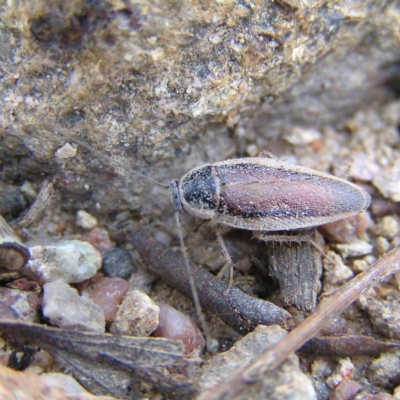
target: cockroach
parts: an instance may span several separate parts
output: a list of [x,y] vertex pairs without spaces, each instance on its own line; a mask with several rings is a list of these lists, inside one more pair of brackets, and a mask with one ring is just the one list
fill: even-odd
[[[366,209],[370,203],[370,196],[365,190],[345,180],[307,168],[287,163],[273,158],[259,157],[233,159],[200,166],[191,170],[179,180],[173,180],[169,186],[163,186],[169,189],[171,201],[175,209],[176,221],[179,227],[182,250],[184,247],[178,214],[185,211],[204,220],[214,220],[223,225],[236,228],[254,231],[286,231],[314,227],[349,217]],[[227,250],[221,234],[217,230],[216,235],[223,253],[230,267],[230,285],[232,281],[233,263]]]
[[173,180],[169,187],[172,202],[177,213],[184,211],[203,219],[212,219],[222,224],[241,229],[256,231],[285,231],[312,227],[347,218],[366,209],[370,203],[370,196],[361,188],[345,180],[320,172],[271,158],[260,157],[233,159],[201,166],[190,171],[179,180]]

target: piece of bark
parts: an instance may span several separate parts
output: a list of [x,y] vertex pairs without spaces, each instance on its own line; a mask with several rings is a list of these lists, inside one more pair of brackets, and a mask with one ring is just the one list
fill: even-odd
[[[267,242],[266,258],[269,269],[270,276],[279,282],[281,299],[286,306],[294,305],[298,309],[306,311],[311,311],[316,307],[317,301],[317,296],[321,287],[320,279],[322,271],[322,258],[321,253],[315,246],[323,247],[323,238],[318,234],[314,235],[315,237],[301,233],[297,235],[284,236],[278,235],[271,236],[267,233],[260,235],[254,235],[260,240]],[[275,243],[278,239],[279,243]]]
[[184,348],[182,342],[161,338],[139,338],[106,334],[100,334],[52,328],[41,325],[9,320],[0,320],[0,335],[13,343],[19,345],[28,344],[40,347],[47,351],[58,363],[69,371],[86,389],[95,394],[102,395],[109,395],[121,398],[134,393],[136,399],[142,398],[139,390],[143,382],[153,385],[162,393],[167,393],[177,399],[184,399],[190,397],[194,392],[193,382],[182,374],[175,374],[168,370],[178,366],[182,373]]
[[[226,294],[227,285],[202,268],[189,264],[192,272],[201,306],[204,310],[211,311],[239,333],[243,334],[254,329],[259,324],[271,325],[275,324],[284,325],[291,315],[281,308],[269,302],[251,297],[233,286]],[[139,230],[132,230],[129,235],[131,241],[138,251],[146,268],[161,278],[168,284],[188,297],[192,299],[192,293],[183,256],[174,252],[163,244],[153,239],[149,238]]]
[[17,236],[12,229],[0,214],[0,268],[4,267],[9,270],[13,271],[18,270],[25,266],[28,261],[30,257],[30,253],[28,249],[21,242]]
[[298,351],[302,353],[311,354],[319,356],[338,357],[348,357],[364,355],[376,356],[393,348],[400,348],[400,342],[396,341],[380,341],[370,336],[356,335],[346,335],[344,336],[327,336],[315,337],[306,342]]

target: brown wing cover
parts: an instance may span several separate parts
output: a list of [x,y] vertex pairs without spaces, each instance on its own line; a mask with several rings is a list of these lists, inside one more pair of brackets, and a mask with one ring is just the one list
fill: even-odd
[[365,199],[361,192],[348,183],[309,174],[283,169],[271,168],[266,166],[250,164],[239,164],[232,166],[216,166],[216,172],[220,180],[220,191],[218,212],[233,217],[259,219],[268,217],[273,219],[278,218],[282,220],[302,217],[322,217],[349,212],[358,212],[365,207]]

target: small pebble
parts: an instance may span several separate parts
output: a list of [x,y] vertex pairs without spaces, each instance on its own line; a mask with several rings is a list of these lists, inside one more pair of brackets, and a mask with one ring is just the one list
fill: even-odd
[[320,358],[312,362],[311,367],[311,375],[316,378],[323,377],[327,377],[331,375],[333,373],[334,369],[334,364],[331,360]]
[[83,234],[83,239],[91,244],[95,248],[99,251],[103,252],[115,246],[115,242],[110,240],[108,231],[101,227],[97,226],[91,230],[84,235]]
[[324,336],[339,336],[343,335],[347,333],[349,328],[349,324],[347,320],[341,317],[338,317],[333,320],[330,321],[325,327],[321,329],[320,333]]
[[199,355],[205,346],[205,341],[201,333],[191,318],[185,314],[168,305],[160,303],[158,305],[160,309],[159,318],[159,324],[153,335],[156,337],[163,337],[183,341],[186,355],[192,354],[195,352]]
[[120,278],[113,278],[105,277],[97,282],[89,296],[89,298],[103,310],[105,317],[106,322],[110,323],[113,321],[118,310],[118,306],[122,301],[128,291],[129,285],[127,281]]
[[388,216],[383,217],[377,226],[377,230],[378,234],[383,236],[384,237],[389,240],[393,239],[398,233],[399,231],[399,225],[396,219],[392,215],[388,215]]
[[358,302],[359,307],[364,310],[369,314],[372,325],[378,332],[390,339],[400,340],[400,300],[396,294],[397,290],[393,288],[392,294],[389,294],[388,298],[383,298],[374,293],[369,291],[359,297]]
[[60,280],[66,283],[78,283],[88,279],[95,275],[101,267],[102,256],[93,246],[86,242],[75,240],[70,241],[60,241],[53,244],[35,246],[30,248],[31,254],[31,258],[23,271],[27,275],[32,277],[42,283],[50,282]]
[[394,166],[381,170],[381,173],[376,175],[372,182],[373,184],[379,191],[384,197],[389,199],[396,203],[400,201],[400,160],[397,161]]
[[77,213],[76,218],[76,225],[82,227],[83,229],[88,230],[92,229],[97,226],[97,219],[93,216],[87,212],[83,210],[79,210]]
[[[202,391],[209,389],[231,376],[238,369],[242,368],[247,365],[263,352],[284,338],[286,334],[285,330],[276,325],[268,326],[258,325],[253,332],[249,333],[236,343],[230,350],[216,355],[206,362],[202,369],[199,381],[199,389]],[[316,400],[317,396],[310,378],[300,370],[299,365],[298,357],[292,354],[283,364],[264,376],[254,384],[248,384],[245,392],[240,394],[237,398],[243,399],[260,400],[280,400],[284,399],[297,400]]]
[[46,351],[42,349],[40,349],[35,353],[33,363],[31,364],[41,367],[44,371],[52,366],[54,361],[50,354]]
[[20,190],[23,195],[30,201],[34,201],[35,200],[37,196],[37,192],[30,181],[24,181],[20,187]]
[[396,213],[400,214],[400,204],[398,203],[394,203],[391,201],[383,199],[374,199],[374,200],[371,205],[370,210],[373,216],[377,218],[385,216],[391,214],[396,214]]
[[26,278],[21,278],[11,282],[6,285],[8,288],[21,290],[22,291],[28,291],[36,293],[38,295],[40,295],[41,291],[41,287],[38,282],[34,281],[30,281]]
[[68,142],[63,145],[63,146],[56,150],[54,154],[55,158],[62,159],[64,159],[71,158],[75,156],[77,152],[77,146],[72,145]]
[[126,279],[135,271],[129,251],[116,247],[115,247],[108,250],[103,253],[103,262],[102,267],[106,275],[110,277],[116,277]]
[[16,289],[12,289],[0,287],[0,314],[1,318],[26,321],[27,322],[38,322],[39,318],[40,300],[37,294],[30,292],[21,291]]
[[390,250],[391,246],[390,242],[384,237],[382,236],[378,236],[376,239],[376,250],[377,250],[379,254],[384,254]]
[[52,324],[65,329],[88,331],[100,333],[104,333],[105,329],[105,318],[103,310],[96,304],[91,299],[79,296],[78,291],[62,281],[56,281],[47,283],[43,287],[42,311],[44,316],[48,318]]
[[353,378],[354,370],[354,366],[348,357],[343,359],[340,359],[337,364],[336,368],[333,374],[326,381],[327,385],[332,388],[334,388],[338,386],[341,382],[345,380],[349,380]]
[[160,308],[151,298],[144,293],[137,290],[132,290],[128,292],[119,308],[113,323],[110,328],[110,332],[115,334],[139,337],[149,336],[156,329],[159,324],[159,318]]
[[327,285],[334,285],[341,284],[345,281],[353,277],[354,275],[353,271],[348,267],[344,264],[340,256],[331,250],[327,255],[323,261],[324,267],[324,290],[327,291]]
[[362,387],[359,383],[352,380],[344,380],[336,387],[330,395],[329,400],[353,400],[357,393],[361,391]]
[[358,257],[366,255],[372,253],[373,249],[373,245],[365,241],[358,239],[356,239],[348,243],[335,244],[335,246],[341,254],[343,258],[354,257]]
[[367,212],[363,212],[348,218],[344,220],[337,221],[320,226],[318,229],[328,240],[336,242],[345,243],[350,241],[360,235],[365,231],[368,226],[370,222],[370,218]]
[[302,127],[298,126],[292,126],[289,130],[285,136],[284,139],[291,144],[295,146],[302,145],[306,145],[312,143],[312,142],[321,138],[321,133],[315,129]]
[[400,382],[400,351],[395,351],[397,352],[384,353],[377,359],[372,362],[369,367],[368,372],[368,377],[369,381],[373,384],[387,389],[391,389],[393,385]]
[[359,181],[365,181],[363,182],[371,181],[376,175],[380,173],[381,167],[369,156],[363,152],[352,153],[351,165],[350,163],[350,169],[348,172],[348,176],[353,179]]
[[83,393],[87,393],[87,391],[70,375],[65,374],[57,372],[53,372],[49,373],[44,373],[40,375],[40,378],[46,386],[56,389],[58,389],[62,392],[69,395],[78,395]]
[[357,259],[359,260],[354,260],[352,267],[352,269],[355,273],[359,273],[364,271],[368,269],[370,265],[366,260],[362,259]]

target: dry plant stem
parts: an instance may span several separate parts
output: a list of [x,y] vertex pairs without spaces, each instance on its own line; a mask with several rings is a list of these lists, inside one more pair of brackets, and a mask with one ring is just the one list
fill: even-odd
[[225,294],[227,285],[205,270],[190,263],[186,263],[183,255],[177,254],[161,243],[148,237],[139,230],[132,230],[129,235],[130,240],[138,251],[146,269],[158,276],[171,286],[191,299],[193,295],[192,288],[187,278],[187,265],[189,265],[202,309],[212,312],[239,333],[243,334],[254,329],[259,324],[269,325],[276,324],[284,326],[291,316],[287,311],[269,302],[249,296],[235,287],[230,288],[229,293]]
[[299,348],[308,340],[319,332],[329,321],[337,316],[347,307],[358,298],[362,292],[400,269],[400,248],[397,248],[390,252],[368,269],[354,278],[340,289],[330,296],[324,298],[313,314],[295,328],[280,342],[268,349],[249,365],[237,371],[231,375],[229,379],[201,394],[197,400],[219,400],[232,399],[237,395],[244,391],[248,385],[262,378],[262,376],[278,367],[288,356]]
[[54,193],[53,182],[45,181],[42,186],[34,202],[30,207],[27,212],[17,219],[9,223],[12,228],[26,228],[34,224],[41,216],[46,208],[50,203],[52,197]]
[[336,357],[348,357],[364,355],[370,355],[377,356],[382,352],[395,348],[400,348],[400,341],[380,341],[371,336],[355,335],[346,335],[342,336],[329,336],[315,337],[307,341],[297,352],[319,356]]

